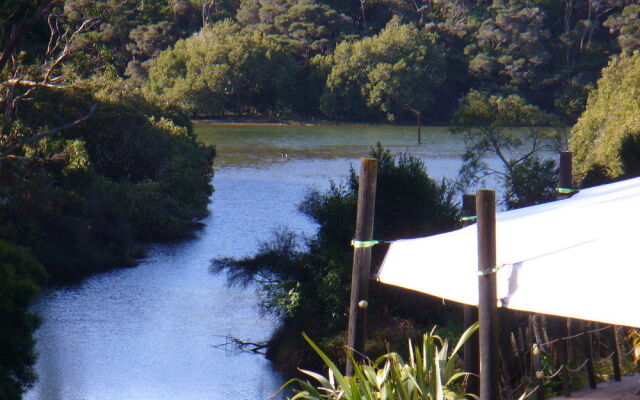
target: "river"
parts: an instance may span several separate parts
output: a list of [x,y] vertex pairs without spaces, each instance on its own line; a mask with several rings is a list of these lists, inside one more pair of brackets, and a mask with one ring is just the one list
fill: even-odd
[[44,320],[37,333],[38,381],[25,397],[30,400],[177,400],[218,399],[251,400],[266,399],[284,380],[262,356],[216,347],[225,342],[225,335],[258,341],[268,338],[278,321],[260,312],[255,288],[228,287],[224,276],[210,273],[210,258],[251,255],[276,226],[285,225],[298,232],[312,233],[316,227],[297,212],[296,207],[309,187],[326,188],[330,179],[341,179],[378,140],[394,152],[407,151],[425,160],[430,175],[437,178],[457,175],[464,144],[444,128],[423,129],[423,145],[417,145],[415,128],[406,127],[372,126],[266,126],[234,125],[222,126],[199,124],[196,129],[202,141],[217,145],[216,172],[209,216],[194,238],[173,244],[151,245],[147,257],[137,267],[118,269],[91,277],[76,285],[46,290],[33,308]]

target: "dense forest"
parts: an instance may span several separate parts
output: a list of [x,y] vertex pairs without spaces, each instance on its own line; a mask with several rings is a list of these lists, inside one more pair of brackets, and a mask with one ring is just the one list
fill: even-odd
[[[637,49],[638,5],[633,1],[612,0],[556,1],[534,0],[502,1],[376,0],[370,1],[244,0],[239,2],[205,1],[200,10],[205,27],[189,38],[179,39],[186,26],[174,19],[147,26],[142,35],[137,29],[130,34],[130,63],[113,66],[161,97],[179,104],[195,117],[230,116],[242,115],[358,121],[412,121],[417,118],[432,122],[448,122],[461,98],[472,89],[505,95],[515,94],[572,125],[583,110],[588,93],[611,56]],[[174,43],[168,43],[166,30],[173,32]],[[170,47],[159,53],[162,45]]]
[[[468,141],[465,176],[470,179],[482,173],[484,154],[520,145],[521,138],[512,138],[501,128],[517,125],[531,128],[530,141],[538,151],[540,126],[574,126],[568,144],[576,154],[576,181],[585,186],[640,173],[637,93],[640,83],[640,5],[634,0],[1,0],[0,5],[0,355],[0,398],[17,399],[34,380],[33,334],[39,321],[27,310],[43,283],[74,280],[111,267],[134,264],[148,241],[177,239],[189,235],[206,214],[216,149],[197,143],[191,118],[241,118],[455,124]],[[321,226],[301,251],[294,237],[285,232],[265,244],[255,259],[218,261],[221,269],[237,268],[239,278],[266,272],[275,278],[275,286],[267,287],[270,308],[283,315],[288,326],[302,329],[315,323],[302,317],[313,310],[332,322],[317,334],[330,341],[340,336],[344,320],[351,224],[357,181],[354,176],[344,185],[307,197],[300,210]],[[391,156],[379,147],[373,153],[382,163],[380,207],[400,200],[393,182],[410,179],[421,188],[402,211],[411,214],[418,203],[433,202],[435,214],[409,232],[398,232],[391,212],[377,228],[387,237],[437,233],[456,226],[458,214],[449,186],[432,182],[416,159]],[[553,198],[553,165],[535,158],[512,160],[503,157],[507,205],[517,207]],[[392,315],[415,314],[422,307],[414,302]],[[280,330],[272,343],[286,345],[286,330]],[[447,311],[424,317],[431,321],[441,320]],[[399,317],[395,331],[407,326]],[[318,278],[320,285],[308,285],[309,280]]]

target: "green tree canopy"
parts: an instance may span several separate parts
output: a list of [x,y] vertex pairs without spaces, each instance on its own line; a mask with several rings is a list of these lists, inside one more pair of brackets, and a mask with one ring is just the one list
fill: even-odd
[[[535,106],[527,104],[523,98],[515,95],[506,96],[491,95],[473,90],[462,101],[454,116],[453,133],[463,133],[466,145],[463,166],[461,170],[461,181],[463,185],[472,184],[490,175],[498,175],[506,186],[505,201],[510,208],[532,205],[553,199],[556,180],[553,161],[543,161],[538,158],[541,150],[554,150],[558,148],[559,135],[556,130],[547,128],[555,122],[551,116]],[[501,166],[491,166],[487,161],[489,157],[497,157]]]
[[206,28],[190,38],[177,42],[174,47],[163,52],[154,62],[149,74],[148,88],[168,101],[183,107],[192,115],[206,116],[220,115],[226,112],[239,113],[273,113],[286,112],[291,103],[291,97],[295,90],[293,85],[296,67],[292,52],[285,44],[273,37],[260,32],[243,30],[229,19]]
[[586,185],[632,176],[640,175],[640,103],[638,95],[640,88],[640,53],[611,59],[608,67],[603,70],[602,77],[597,83],[597,87],[589,96],[587,108],[571,131],[570,146],[574,159],[574,174],[579,184]]
[[618,34],[617,40],[620,47],[623,52],[632,53],[637,50],[640,50],[640,4],[630,4],[625,7],[621,13],[612,16],[608,18],[604,25],[610,29],[612,33]]
[[351,119],[361,118],[381,113],[390,121],[407,114],[420,116],[434,103],[441,88],[445,73],[443,50],[438,46],[436,35],[409,24],[402,24],[395,18],[377,35],[354,41],[346,41],[339,44],[328,62],[330,69],[321,103],[321,107],[325,115]]
[[549,58],[549,52],[545,45],[549,35],[544,25],[544,13],[540,8],[531,6],[525,1],[508,1],[506,5],[500,0],[496,0],[490,9],[487,18],[481,25],[475,35],[475,43],[468,46],[465,50],[472,57],[469,66],[471,73],[481,77],[483,81],[490,82],[499,87],[506,85],[520,86],[530,84],[537,75],[540,67]]
[[336,11],[323,3],[312,0],[243,0],[238,10],[237,19],[242,26],[256,29],[264,33],[280,35],[288,40],[303,58],[307,58],[320,53],[324,54],[331,51],[337,42],[344,38],[345,34],[353,33],[354,26],[351,18]]

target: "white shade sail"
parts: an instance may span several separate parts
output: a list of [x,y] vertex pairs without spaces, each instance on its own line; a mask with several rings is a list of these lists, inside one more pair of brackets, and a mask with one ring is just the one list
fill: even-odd
[[[640,311],[638,307],[640,288],[640,242],[638,232],[640,221],[640,177],[615,183],[582,190],[572,198],[497,214],[497,285],[498,305],[512,309],[569,317],[627,326],[640,327]],[[478,305],[477,229],[475,224],[456,231],[428,237],[392,242],[376,277],[381,282],[414,290],[462,303]]]

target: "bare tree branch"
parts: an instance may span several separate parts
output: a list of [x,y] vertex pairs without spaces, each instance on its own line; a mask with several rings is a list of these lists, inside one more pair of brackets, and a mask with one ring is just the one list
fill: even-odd
[[57,85],[54,83],[60,81],[63,77],[57,77],[54,79],[48,79],[51,83],[28,80],[17,78],[13,78],[8,80],[4,82],[5,85],[10,86],[38,87],[55,88],[68,88],[72,85]]
[[49,0],[42,3],[35,14],[32,18],[25,19],[17,25],[12,26],[10,35],[7,43],[0,54],[0,72],[2,72],[6,64],[12,56],[17,47],[30,29],[46,14],[57,4],[62,0]]
[[259,354],[266,354],[266,350],[268,347],[268,342],[258,342],[246,341],[233,336],[229,334],[225,336],[222,336],[226,339],[225,343],[214,345],[214,347],[219,348],[226,348],[227,346],[231,346],[238,350],[243,352],[247,352]]
[[43,80],[43,83],[48,83],[51,76],[55,68],[71,54],[71,46],[79,34],[80,34],[93,27],[98,19],[94,17],[95,18],[90,18],[84,21],[79,28],[75,30],[65,45],[61,53],[55,61],[51,65],[48,69]]

